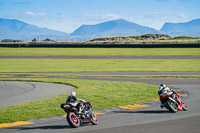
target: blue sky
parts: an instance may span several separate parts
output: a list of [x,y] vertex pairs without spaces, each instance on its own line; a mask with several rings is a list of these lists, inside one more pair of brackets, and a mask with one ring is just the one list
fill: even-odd
[[124,19],[145,26],[151,27],[159,30],[165,22],[171,22],[175,23],[180,22],[186,22],[191,20],[200,18],[200,0],[0,0],[0,18],[14,19],[18,19],[23,21],[40,27],[44,27],[69,33],[73,32],[76,29],[80,26],[84,24],[95,24],[100,23],[106,21],[118,19]]

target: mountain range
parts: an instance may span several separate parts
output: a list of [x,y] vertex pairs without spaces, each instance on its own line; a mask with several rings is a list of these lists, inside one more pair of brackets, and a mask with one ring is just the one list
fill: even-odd
[[194,37],[200,36],[200,19],[193,20],[189,22],[183,23],[165,23],[161,30],[157,30],[149,27],[144,26],[131,22],[121,19],[109,21],[94,25],[83,25],[76,29],[73,33],[69,34],[62,32],[53,30],[46,28],[42,28],[14,19],[4,19],[0,18],[0,40],[5,39],[18,39],[25,40],[28,38],[35,38],[39,36],[42,36],[47,38],[56,37],[64,37],[68,36],[69,38],[76,37],[85,37],[92,38],[108,36],[131,36],[135,35],[154,34],[167,34],[173,37],[176,36],[182,36],[186,35]]
[[152,28],[147,27],[139,25],[135,23],[127,21],[122,19],[118,19],[118,20],[109,21],[102,23],[94,25],[83,25],[72,33],[71,35],[84,36],[102,37],[105,36],[126,36],[135,35],[152,34],[159,34],[160,32]]
[[63,32],[52,30],[51,30],[47,28],[42,28],[32,25],[29,24],[15,19],[4,19],[0,18],[0,40],[5,39],[19,39],[25,40],[27,38],[33,38],[39,36],[67,36],[68,34]]
[[181,36],[185,35],[193,37],[200,37],[200,19],[196,19],[185,23],[165,23],[163,27],[162,27],[160,31],[171,36]]

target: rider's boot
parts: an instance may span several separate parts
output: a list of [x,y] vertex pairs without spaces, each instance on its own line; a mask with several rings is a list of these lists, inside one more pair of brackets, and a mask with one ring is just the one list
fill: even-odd
[[164,106],[161,102],[160,108],[163,108]]
[[84,113],[82,113],[82,109],[83,108],[79,107],[78,115],[79,113],[80,115]]

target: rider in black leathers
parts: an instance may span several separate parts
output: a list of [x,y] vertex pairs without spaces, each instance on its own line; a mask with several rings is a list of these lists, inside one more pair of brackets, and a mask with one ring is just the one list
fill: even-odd
[[[86,103],[86,101],[81,99],[78,99],[76,96],[76,92],[72,91],[72,93],[71,91],[66,101],[66,104],[69,104],[78,108],[78,113],[81,114],[83,110],[83,104],[80,103],[80,101],[84,103]],[[74,103],[77,101],[78,101],[78,103]]]

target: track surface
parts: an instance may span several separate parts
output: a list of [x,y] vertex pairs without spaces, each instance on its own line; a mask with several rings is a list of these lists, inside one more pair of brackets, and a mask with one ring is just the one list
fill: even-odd
[[28,82],[10,81],[0,81],[0,107],[4,107],[13,105],[27,102],[34,101],[51,97],[66,93],[67,92],[73,89],[74,89],[74,87],[66,85],[58,84],[47,83],[33,82]]

